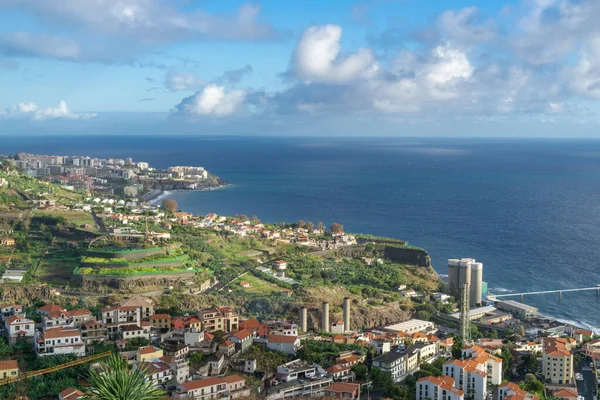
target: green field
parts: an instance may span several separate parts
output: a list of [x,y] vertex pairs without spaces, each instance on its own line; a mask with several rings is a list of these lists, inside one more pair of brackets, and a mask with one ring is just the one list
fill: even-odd
[[[256,294],[267,295],[275,293],[280,293],[285,289],[273,283],[266,281],[255,276],[250,273],[248,273],[240,277],[230,284],[230,288],[237,292],[249,293]],[[243,288],[239,285],[241,281],[245,281],[251,283],[253,287],[247,288]]]
[[77,266],[79,261],[79,256],[76,252],[70,251],[62,251],[43,259],[36,271],[34,278],[44,283],[48,283],[58,285],[65,285],[69,283],[73,272]]
[[64,211],[35,211],[33,215],[56,217],[60,217],[64,218],[67,222],[72,224],[78,227],[82,225],[88,224],[92,226],[92,228],[86,230],[93,231],[97,231],[96,223],[93,218],[89,213],[81,211],[70,211],[66,210]]

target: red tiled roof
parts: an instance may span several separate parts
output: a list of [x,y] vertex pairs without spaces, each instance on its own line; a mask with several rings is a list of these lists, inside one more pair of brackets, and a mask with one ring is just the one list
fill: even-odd
[[246,329],[244,329],[238,332],[233,335],[232,336],[240,340],[242,340],[252,335],[252,332]]
[[337,382],[325,388],[326,393],[327,392],[348,393],[354,393],[357,389],[361,389],[359,384]]
[[297,339],[297,336],[274,335],[273,335],[268,336],[268,342],[271,343],[295,343]]
[[68,337],[80,336],[81,334],[79,330],[71,329],[70,330],[62,328],[54,328],[46,330],[42,333],[44,338],[47,339],[61,338]]
[[169,319],[172,317],[168,314],[155,314],[151,316],[150,315],[149,319]]
[[59,393],[60,397],[65,400],[74,400],[79,399],[82,395],[83,397],[84,393],[74,388],[70,387]]
[[181,386],[188,390],[193,390],[212,386],[226,383],[223,379],[215,377],[209,377],[211,378],[206,378],[198,380],[182,383]]
[[229,383],[233,383],[241,381],[245,381],[246,380],[242,377],[238,375],[230,375],[232,376],[227,376],[222,378],[225,382]]
[[153,346],[146,346],[144,347],[140,347],[138,350],[139,353],[143,355],[155,353],[161,349],[158,349]]
[[326,369],[326,371],[332,374],[334,374],[350,370],[351,369],[349,366],[345,366],[340,364],[336,364]]
[[4,361],[0,361],[0,370],[18,369],[18,365],[17,360],[8,360]]
[[56,311],[66,311],[64,308],[54,304],[47,304],[37,309],[38,312],[44,312],[46,313]]

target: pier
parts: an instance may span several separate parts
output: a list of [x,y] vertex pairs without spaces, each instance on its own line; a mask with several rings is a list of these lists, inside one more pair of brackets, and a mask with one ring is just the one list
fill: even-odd
[[596,295],[600,297],[600,285],[597,285],[593,287],[578,288],[570,289],[562,289],[541,291],[525,292],[518,293],[496,294],[489,293],[487,297],[491,300],[507,297],[520,297],[521,303],[525,295],[532,295],[549,294],[558,293],[560,299],[562,299],[562,295],[567,292],[590,291],[596,291]]

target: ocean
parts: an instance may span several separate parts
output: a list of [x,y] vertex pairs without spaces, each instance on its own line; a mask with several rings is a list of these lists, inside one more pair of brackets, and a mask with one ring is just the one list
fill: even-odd
[[[218,137],[138,136],[85,136],[0,138],[0,154],[23,152],[126,158],[147,161],[158,168],[176,164],[202,166],[231,183],[229,187],[212,191],[176,192],[168,194],[184,210],[196,213],[239,214],[255,215],[267,222],[304,220],[343,223],[346,232],[361,232],[400,238],[427,250],[437,271],[445,275],[447,258],[472,257],[484,263],[484,279],[494,294],[586,287],[600,285],[600,140],[532,139],[376,138]],[[600,300],[594,291],[564,294],[561,301],[557,294],[526,296],[525,303],[538,307],[543,314],[588,327],[600,328]]]

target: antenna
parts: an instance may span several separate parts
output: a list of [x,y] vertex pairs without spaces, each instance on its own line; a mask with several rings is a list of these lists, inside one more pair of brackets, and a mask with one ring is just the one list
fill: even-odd
[[471,343],[471,328],[469,312],[470,308],[469,301],[470,301],[469,297],[470,293],[469,283],[462,283],[460,290],[460,335],[462,340],[465,345]]

